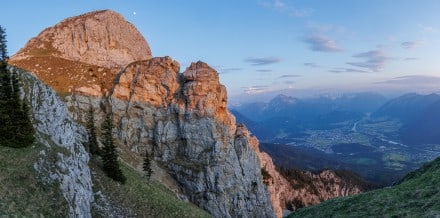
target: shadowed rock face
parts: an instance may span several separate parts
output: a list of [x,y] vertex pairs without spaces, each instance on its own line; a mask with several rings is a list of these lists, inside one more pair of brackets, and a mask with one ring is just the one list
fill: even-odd
[[[106,110],[112,110],[115,125],[114,134],[123,157],[134,157],[125,161],[138,168],[146,151],[153,155],[155,163],[163,176],[156,174],[156,178],[174,190],[183,198],[189,200],[217,217],[268,217],[281,216],[281,208],[293,197],[307,196],[306,190],[293,190],[286,179],[276,171],[271,159],[265,152],[260,152],[258,141],[243,125],[237,125],[235,119],[227,109],[227,90],[219,81],[219,74],[204,62],[192,63],[184,72],[180,73],[180,64],[169,57],[152,57],[147,43],[137,30],[117,13],[110,11],[97,11],[67,19],[56,25],[43,31],[39,36],[33,39],[11,59],[11,63],[32,72],[40,79],[64,96],[70,115],[77,121],[86,123],[86,115],[90,104],[95,108],[96,126],[100,126]],[[267,172],[268,178],[263,178],[262,169]]]
[[182,73],[178,73],[179,68],[177,63],[169,57],[152,59],[134,63],[121,72],[109,97],[117,128],[116,134],[126,150],[130,150],[142,154],[147,150],[154,155],[156,161],[165,168],[178,183],[181,191],[187,198],[216,217],[273,217],[274,215],[267,188],[262,181],[260,162],[256,153],[246,137],[237,133],[234,117],[226,110],[227,97],[225,87],[219,83],[218,73],[205,63],[201,62],[193,63]]
[[40,56],[55,56],[70,60],[76,61],[108,68],[119,67],[125,66],[133,61],[151,59],[151,52],[148,44],[144,38],[134,26],[128,22],[119,14],[110,10],[105,10],[101,11],[97,11],[66,19],[54,26],[46,29],[36,37],[32,39],[16,54],[11,59],[17,60]]
[[87,134],[85,128],[75,122],[70,116],[65,105],[53,90],[33,76],[14,68],[10,69],[17,72],[23,85],[23,93],[24,97],[29,103],[31,109],[37,141],[45,146],[40,153],[38,160],[34,163],[34,167],[38,173],[41,180],[45,184],[59,185],[60,192],[67,204],[69,209],[66,213],[69,217],[91,217],[91,205],[94,200],[92,186],[92,182],[90,170],[88,164],[89,160],[89,156],[83,146],[86,142]]

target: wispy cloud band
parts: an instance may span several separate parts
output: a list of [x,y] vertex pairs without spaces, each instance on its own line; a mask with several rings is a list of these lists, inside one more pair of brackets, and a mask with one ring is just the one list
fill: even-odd
[[363,68],[376,72],[380,71],[391,58],[382,50],[373,50],[365,52],[356,54],[351,57],[357,58],[364,61],[356,62],[347,62],[347,64],[357,67]]
[[251,64],[252,65],[256,66],[267,65],[281,62],[282,60],[282,59],[274,57],[263,57],[259,58],[248,58],[244,59],[244,61]]
[[335,41],[324,35],[320,34],[312,34],[307,36],[302,40],[309,45],[309,47],[312,51],[331,52],[339,52],[343,51],[343,49],[339,47]]

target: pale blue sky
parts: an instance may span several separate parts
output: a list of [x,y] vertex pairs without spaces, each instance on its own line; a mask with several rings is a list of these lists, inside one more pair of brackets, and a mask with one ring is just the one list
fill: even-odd
[[170,56],[181,63],[182,71],[191,61],[203,60],[219,71],[222,83],[226,85],[230,96],[235,96],[243,93],[268,92],[281,89],[295,90],[314,89],[342,89],[346,90],[367,89],[378,90],[384,86],[405,85],[416,90],[429,81],[425,87],[432,86],[432,91],[440,91],[440,60],[440,1],[436,0],[285,0],[171,0],[65,0],[51,1],[45,0],[33,1],[15,0],[2,3],[3,10],[0,16],[0,24],[7,29],[10,55],[14,53],[30,39],[46,27],[51,26],[65,18],[94,10],[111,9],[120,13],[140,30],[149,43],[154,56]]

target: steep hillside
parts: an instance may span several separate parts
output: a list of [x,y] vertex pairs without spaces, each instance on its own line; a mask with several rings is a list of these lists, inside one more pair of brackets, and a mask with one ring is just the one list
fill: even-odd
[[440,184],[440,158],[437,159],[425,165],[418,170],[410,174],[401,181],[401,183],[395,186],[365,193],[348,197],[333,199],[312,207],[301,209],[288,217],[438,217],[440,214],[440,187],[437,185]]
[[[148,44],[134,32],[129,24],[118,14],[112,11],[97,11],[64,20],[52,28],[47,28],[10,59],[11,63],[33,72],[42,80],[50,85],[64,97],[70,113],[78,123],[85,123],[85,113],[92,104],[95,108],[96,116],[95,125],[100,127],[104,112],[113,111],[115,127],[114,133],[122,158],[136,168],[140,166],[146,150],[154,156],[155,173],[153,177],[165,185],[182,199],[190,201],[217,217],[256,216],[275,217],[272,205],[281,213],[280,203],[271,202],[268,189],[262,178],[258,146],[249,144],[252,138],[237,129],[234,118],[226,109],[226,88],[219,83],[218,73],[203,62],[193,63],[184,73],[180,73],[180,65],[169,57],[159,58],[152,58],[148,48],[143,55],[137,55],[137,47],[141,48]],[[97,55],[97,63],[92,57],[83,59],[81,53]],[[65,46],[79,49],[79,53],[66,51]],[[57,47],[60,40],[68,44]],[[103,43],[92,44],[100,39],[104,38]],[[28,52],[41,49],[45,51],[36,53]],[[121,42],[118,36],[126,36]],[[65,73],[65,68],[74,70]],[[96,38],[90,39],[86,37],[91,35]],[[58,62],[53,60],[62,60],[62,65]],[[40,69],[40,62],[45,64]],[[98,33],[93,32],[96,26]],[[81,50],[83,44],[86,50]],[[108,29],[113,31],[99,31]],[[124,45],[128,41],[130,45]],[[119,64],[123,66],[122,71]]]
[[1,185],[0,190],[0,216],[33,217],[31,216],[58,217],[112,217],[121,216],[142,217],[146,215],[150,216],[169,217],[178,215],[184,217],[210,217],[207,213],[194,205],[180,200],[176,195],[161,184],[155,181],[147,182],[138,171],[126,166],[123,169],[130,181],[123,187],[105,176],[101,169],[101,161],[97,158],[93,158],[90,162],[88,153],[84,149],[86,135],[84,127],[75,122],[67,112],[66,106],[52,89],[28,73],[11,67],[10,70],[18,73],[20,80],[23,85],[23,93],[31,107],[31,114],[35,129],[37,141],[32,147],[16,149],[0,146],[0,168],[2,172],[0,176]]
[[[47,28],[11,58],[10,62],[15,65],[31,72],[55,90],[61,96],[67,108],[68,116],[73,118],[72,122],[85,124],[88,111],[91,105],[95,112],[95,126],[100,126],[105,113],[112,112],[115,126],[113,133],[122,161],[128,164],[126,169],[141,169],[143,158],[146,152],[152,155],[154,170],[153,179],[164,185],[182,200],[191,202],[216,217],[270,217],[281,216],[282,208],[286,208],[286,203],[294,197],[307,196],[302,199],[307,205],[319,202],[323,200],[305,189],[292,189],[288,181],[276,170],[271,158],[265,153],[259,150],[258,140],[252,136],[245,126],[236,123],[235,118],[227,109],[227,97],[226,88],[219,81],[219,74],[207,64],[200,61],[193,63],[181,73],[178,62],[169,57],[152,57],[147,43],[134,27],[115,12],[106,10],[93,12],[67,19],[53,27]],[[103,188],[100,193],[115,198],[115,202],[122,202],[129,209],[143,201],[150,206],[163,204],[139,197],[150,188],[129,181],[127,186],[110,190]],[[140,189],[138,195],[130,189],[130,184]],[[335,196],[354,193],[345,191]],[[148,210],[144,205],[138,211]],[[94,185],[101,183],[94,178]],[[169,208],[171,215],[176,213]],[[96,196],[98,202],[100,195]],[[128,176],[134,178],[140,176]]]
[[19,217],[42,216],[56,216],[63,217],[67,216],[69,210],[67,201],[63,197],[59,190],[59,188],[56,184],[50,185],[44,184],[38,177],[40,176],[34,168],[34,164],[38,160],[39,154],[43,149],[44,145],[37,143],[30,148],[17,149],[0,146],[0,168],[2,172],[0,176],[0,181],[2,185],[0,187],[0,216],[5,217],[15,216]]
[[440,100],[429,106],[415,117],[412,121],[405,124],[400,131],[400,135],[404,143],[415,145],[426,144],[440,144]]
[[399,140],[408,145],[423,145],[440,143],[438,118],[440,105],[440,96],[436,94],[423,95],[415,94],[407,94],[391,100],[385,104],[372,115],[372,117],[382,119],[397,119],[402,123],[402,127],[399,129],[398,134]]
[[413,93],[410,93],[391,100],[386,103],[380,108],[371,115],[374,117],[388,117],[398,119],[405,123],[413,120],[414,116],[418,116],[422,112],[427,109],[427,107],[435,102],[440,100],[440,96],[436,94],[425,95],[421,95]]

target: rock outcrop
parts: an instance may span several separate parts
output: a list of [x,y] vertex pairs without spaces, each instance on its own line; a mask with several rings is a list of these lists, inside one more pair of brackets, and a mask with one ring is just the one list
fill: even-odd
[[[290,183],[278,173],[269,156],[259,150],[258,140],[242,125],[237,125],[234,118],[227,109],[227,96],[226,89],[219,81],[219,74],[204,62],[192,63],[184,72],[180,74],[180,64],[169,57],[152,57],[147,43],[135,28],[113,11],[98,11],[67,19],[56,25],[43,31],[39,36],[33,39],[10,60],[11,63],[33,72],[39,78],[63,95],[70,114],[76,121],[83,122],[91,104],[96,110],[96,126],[100,125],[103,119],[103,111],[112,110],[115,126],[114,135],[123,157],[135,157],[124,160],[137,167],[141,166],[141,161],[146,151],[153,155],[155,163],[173,181],[163,181],[163,177],[157,178],[174,189],[181,198],[189,200],[209,212],[215,217],[268,217],[281,216],[282,209],[293,196],[307,195],[307,190],[293,190]],[[68,182],[78,171],[69,168],[65,163],[86,168],[87,156],[79,145],[83,131],[70,120],[58,98],[52,97],[53,93],[41,88],[31,92],[51,93],[47,98],[52,99],[56,105],[35,109],[50,115],[44,122],[48,130],[47,134],[55,138],[55,146],[79,149],[79,152],[60,157],[64,162],[56,165],[63,176],[53,176],[57,181],[77,184],[77,181]],[[83,191],[81,196],[74,196],[76,208],[87,210],[87,204],[82,202],[89,202],[89,191]],[[71,199],[70,194],[77,186],[67,185],[68,189],[66,199]],[[86,178],[81,190],[89,190]],[[34,93],[36,99],[43,94]],[[66,121],[61,124],[54,118]],[[53,108],[54,112],[45,110]]]
[[68,60],[77,61],[106,68],[121,67],[125,66],[134,61],[141,60],[145,60],[151,58],[151,52],[149,46],[144,38],[134,26],[128,22],[119,14],[110,10],[105,10],[101,11],[96,11],[66,19],[54,26],[46,29],[37,36],[29,41],[26,46],[11,58],[17,60],[40,56],[54,56],[63,58]]
[[270,217],[274,215],[266,186],[262,182],[260,163],[257,155],[246,139],[236,132],[235,120],[226,109],[226,91],[224,86],[219,83],[218,73],[203,62],[192,63],[181,75],[177,63],[170,58],[154,58],[147,61],[137,62],[122,71],[113,91],[109,97],[117,125],[117,135],[119,140],[127,150],[136,151],[142,155],[147,150],[154,155],[156,161],[163,165],[181,187],[182,193],[190,200],[216,217]]
[[136,28],[119,14],[110,10],[92,12],[66,19],[57,24],[42,31],[38,36],[33,38],[10,59],[9,63],[23,68],[33,73],[59,93],[85,92],[89,94],[93,92],[93,96],[103,96],[113,84],[114,77],[122,68],[135,61],[146,60],[152,57],[148,43]]
[[89,156],[83,146],[87,138],[86,130],[71,119],[66,108],[65,104],[52,89],[28,73],[12,68],[11,70],[17,71],[23,84],[24,97],[30,102],[30,105],[38,142],[43,144],[47,147],[40,153],[40,157],[34,165],[34,167],[38,172],[43,183],[54,184],[59,184],[59,188],[69,207],[68,213],[69,217],[91,217],[91,204],[93,201],[92,183],[90,171],[88,164],[89,160]]

